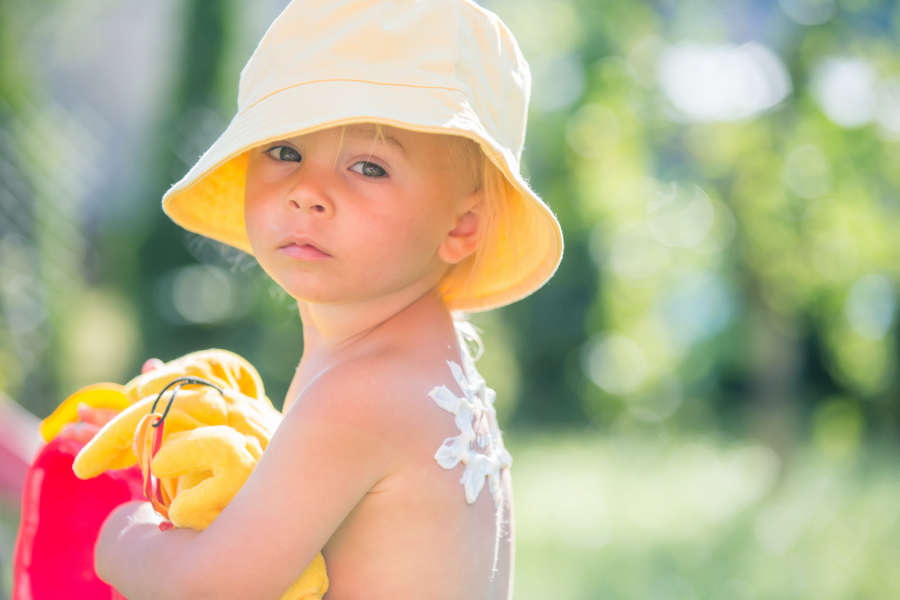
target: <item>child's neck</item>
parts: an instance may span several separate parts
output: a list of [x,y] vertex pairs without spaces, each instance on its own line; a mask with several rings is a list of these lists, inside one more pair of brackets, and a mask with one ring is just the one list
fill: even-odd
[[435,285],[430,288],[406,291],[379,298],[377,302],[369,301],[363,304],[323,305],[298,302],[304,327],[304,346],[303,355],[285,399],[284,410],[287,411],[306,386],[321,373],[336,364],[380,353],[389,347],[395,349],[428,341],[446,340],[448,351],[454,347],[456,335],[452,318]]
[[298,301],[304,336],[304,361],[315,355],[343,354],[351,351],[363,339],[387,322],[394,320],[410,310],[431,312],[435,310],[446,316],[447,310],[434,284],[424,282],[382,296],[357,302],[338,304],[316,304]]

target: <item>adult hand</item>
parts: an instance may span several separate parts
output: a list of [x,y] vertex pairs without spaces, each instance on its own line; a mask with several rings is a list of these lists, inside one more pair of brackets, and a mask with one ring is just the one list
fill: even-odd
[[[85,403],[80,403],[77,407],[78,422],[63,425],[58,436],[86,444],[98,433],[103,426],[114,418],[120,412],[116,410],[92,407]],[[153,358],[146,361],[142,367],[142,374],[161,367],[165,364],[159,359]]]

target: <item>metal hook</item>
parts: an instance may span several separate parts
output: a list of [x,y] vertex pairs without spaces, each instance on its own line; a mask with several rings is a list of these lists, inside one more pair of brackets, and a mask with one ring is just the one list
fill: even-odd
[[173,388],[172,394],[163,413],[156,423],[154,423],[150,426],[157,428],[162,424],[172,406],[177,393],[184,385],[194,384],[201,385],[205,385],[216,389],[219,393],[224,395],[223,389],[208,380],[194,376],[183,376],[175,379],[168,383],[159,393],[151,408],[151,413],[155,412],[157,405],[164,393],[177,384],[174,390]]

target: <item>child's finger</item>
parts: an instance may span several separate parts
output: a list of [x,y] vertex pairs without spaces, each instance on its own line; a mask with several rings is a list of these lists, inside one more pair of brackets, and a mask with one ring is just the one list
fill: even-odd
[[146,360],[141,369],[142,374],[162,367],[165,365],[160,359],[154,358]]
[[93,438],[100,429],[96,424],[78,422],[80,423],[70,423],[63,426],[60,431],[59,436],[60,437],[86,444]]
[[85,403],[79,403],[76,408],[79,421],[101,427],[110,421],[121,412],[113,409],[99,408],[95,408]]

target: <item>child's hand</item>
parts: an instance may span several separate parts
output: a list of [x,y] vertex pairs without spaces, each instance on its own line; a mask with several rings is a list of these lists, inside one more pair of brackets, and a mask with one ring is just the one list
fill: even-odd
[[146,360],[142,367],[141,372],[143,374],[156,369],[164,366],[164,363],[160,359],[154,358]]
[[78,422],[65,424],[60,431],[59,437],[73,440],[85,444],[89,442],[103,426],[115,417],[119,411],[108,409],[94,408],[85,403],[79,403],[77,407]]
[[[58,436],[86,444],[96,435],[103,426],[117,416],[119,411],[110,409],[94,408],[85,403],[80,403],[77,407],[78,422],[66,424],[60,431]],[[153,358],[146,361],[141,368],[143,374],[161,367],[165,364],[161,360]]]
[[119,538],[128,528],[148,530],[154,533],[158,531],[158,525],[163,519],[153,511],[151,504],[145,501],[132,501],[121,505],[110,513],[103,525],[94,548],[95,564],[95,569],[99,577],[107,583],[117,582],[111,560],[121,548],[118,548]]

